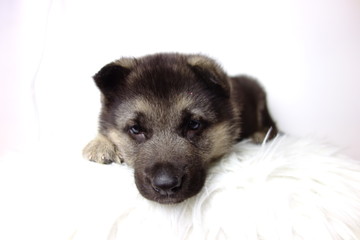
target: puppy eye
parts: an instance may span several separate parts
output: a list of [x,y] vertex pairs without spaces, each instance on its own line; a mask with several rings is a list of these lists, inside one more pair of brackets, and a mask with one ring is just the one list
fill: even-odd
[[135,126],[132,126],[129,128],[129,132],[134,135],[137,135],[141,133],[141,129],[139,125],[133,125]]
[[193,130],[194,131],[200,129],[201,125],[200,121],[195,120],[191,120],[189,121],[187,126],[189,130]]
[[136,125],[134,125],[130,127],[128,131],[129,131],[129,135],[135,140],[140,143],[145,142],[146,140],[146,136],[144,130],[140,127],[142,126]]

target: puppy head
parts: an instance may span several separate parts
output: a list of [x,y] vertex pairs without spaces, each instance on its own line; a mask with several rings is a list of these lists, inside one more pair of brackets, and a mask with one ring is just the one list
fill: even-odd
[[137,59],[130,59],[124,58],[109,64],[102,68],[94,77],[95,82],[102,94],[102,109],[100,117],[100,131],[116,145],[121,156],[126,163],[134,167],[135,181],[139,191],[145,198],[162,203],[175,203],[180,202],[194,195],[200,191],[205,181],[207,167],[211,161],[223,155],[234,142],[239,132],[230,98],[230,84],[228,78],[219,66],[212,60],[204,56],[198,55],[160,54]]

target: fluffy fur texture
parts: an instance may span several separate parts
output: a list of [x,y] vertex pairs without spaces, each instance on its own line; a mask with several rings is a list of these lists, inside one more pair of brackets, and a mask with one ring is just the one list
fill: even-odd
[[[195,196],[181,203],[172,205],[164,205],[144,199],[136,191],[133,181],[132,170],[125,166],[121,167],[119,172],[127,181],[120,184],[129,191],[122,198],[123,207],[118,219],[108,231],[104,232],[103,239],[197,239],[252,239],[256,240],[267,239],[342,239],[353,240],[360,239],[360,162],[342,155],[333,147],[305,139],[298,139],[286,136],[282,136],[262,145],[256,145],[250,142],[243,142],[236,145],[233,150],[210,169],[205,185],[201,192]],[[73,239],[90,239],[97,227],[78,232]],[[106,205],[97,207],[106,209]]]

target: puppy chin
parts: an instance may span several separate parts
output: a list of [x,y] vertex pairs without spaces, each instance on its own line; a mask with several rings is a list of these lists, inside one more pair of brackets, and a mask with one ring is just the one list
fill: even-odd
[[200,191],[201,187],[198,188],[200,189],[196,192],[192,192],[191,194],[184,194],[180,192],[172,195],[161,195],[155,191],[142,191],[143,187],[139,187],[138,185],[138,189],[142,196],[147,199],[153,201],[157,202],[161,204],[176,204],[182,202],[187,199],[190,198],[195,195]]
[[[176,204],[182,202],[190,197],[176,196],[161,196],[157,194],[152,194],[152,197],[143,195],[146,199],[157,202],[161,204]],[[141,194],[143,194],[142,192]]]

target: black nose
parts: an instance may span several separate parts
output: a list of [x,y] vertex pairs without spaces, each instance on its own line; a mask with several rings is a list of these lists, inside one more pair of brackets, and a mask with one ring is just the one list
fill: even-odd
[[152,180],[152,186],[154,190],[162,195],[171,195],[178,191],[181,187],[182,179],[171,173],[171,171],[168,171],[164,169],[159,170]]

